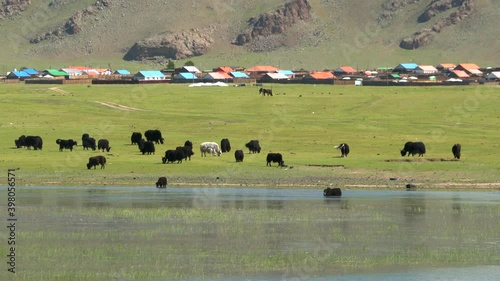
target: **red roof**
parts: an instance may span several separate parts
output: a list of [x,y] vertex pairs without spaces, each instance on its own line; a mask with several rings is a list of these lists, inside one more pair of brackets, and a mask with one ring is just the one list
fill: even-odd
[[91,68],[84,66],[68,66],[67,69],[73,69],[81,71],[88,70]]
[[465,64],[460,64],[455,68],[461,70],[462,70],[479,69],[480,67],[475,64],[471,63],[463,63]]
[[334,72],[341,72],[341,71],[345,73],[356,73],[357,71],[353,68],[350,66],[342,66]]
[[333,79],[336,77],[330,72],[314,72],[309,74],[309,76],[313,78],[318,80],[325,79]]
[[215,68],[215,72],[220,72],[229,73],[234,71],[231,67],[227,66],[222,66],[218,67],[216,70]]
[[449,69],[453,69],[457,66],[455,64],[449,63],[441,63],[441,64],[436,67],[438,68]]
[[255,67],[247,68],[246,71],[251,72],[275,72],[280,69],[272,66],[253,66]]
[[468,78],[470,77],[465,71],[459,70],[453,70],[452,73],[458,78]]

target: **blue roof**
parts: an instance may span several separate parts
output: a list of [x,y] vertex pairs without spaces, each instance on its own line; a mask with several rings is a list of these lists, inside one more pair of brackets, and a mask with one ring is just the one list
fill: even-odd
[[250,77],[246,74],[242,72],[230,72],[231,73],[229,74],[235,78],[248,78]]
[[415,63],[402,63],[399,65],[406,69],[412,70],[417,68],[419,66]]
[[31,76],[27,73],[23,71],[12,71],[11,73],[15,75],[17,77],[22,78],[26,77],[30,77]]
[[181,73],[180,73],[174,78],[179,79],[187,79],[191,80],[193,79],[197,79],[197,78],[193,73],[187,72],[183,72]]
[[277,70],[276,72],[281,74],[288,75],[294,75],[295,73],[293,71],[289,70]]
[[160,71],[154,70],[150,70],[152,71],[140,71],[135,75],[139,75],[139,74],[145,77],[165,77],[165,75]]
[[123,75],[128,75],[132,74],[127,70],[121,69],[117,70],[116,69],[115,73]]
[[35,75],[39,74],[38,71],[34,70],[36,69],[30,68],[26,68],[21,71],[23,71],[30,75]]

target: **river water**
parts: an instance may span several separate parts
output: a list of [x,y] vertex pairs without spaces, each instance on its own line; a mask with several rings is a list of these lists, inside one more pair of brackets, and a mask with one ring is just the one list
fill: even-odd
[[[17,235],[18,272],[15,280],[33,280],[38,275],[43,280],[134,280],[307,280],[315,281],[332,280],[346,281],[365,280],[450,280],[500,280],[500,192],[490,192],[375,190],[344,190],[341,198],[324,198],[321,190],[260,188],[174,187],[159,189],[144,187],[19,187],[16,195],[18,220]],[[6,210],[6,202],[1,202],[2,210]],[[6,188],[0,188],[1,193],[6,194]]]

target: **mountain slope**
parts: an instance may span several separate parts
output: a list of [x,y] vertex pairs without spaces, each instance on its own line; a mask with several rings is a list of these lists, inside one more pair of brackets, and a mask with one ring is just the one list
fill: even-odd
[[[380,66],[392,66],[400,62],[409,61],[425,64],[437,64],[441,62],[475,62],[482,66],[500,65],[500,32],[495,24],[500,15],[500,2],[493,0],[471,0],[474,6],[473,11],[458,22],[443,28],[428,41],[414,50],[404,50],[400,46],[402,40],[445,19],[458,10],[456,6],[446,4],[444,0],[309,0],[311,17],[307,20],[296,21],[282,32],[259,38],[257,42],[240,46],[233,44],[240,34],[251,27],[252,20],[264,14],[274,12],[283,7],[286,2],[275,0],[232,0],[228,1],[208,0],[203,1],[185,0],[161,1],[157,0],[139,1],[115,0],[31,0],[27,6],[4,19],[0,20],[0,36],[6,40],[0,40],[0,71],[6,71],[24,66],[43,67],[76,64],[107,65],[132,69],[159,68],[159,65],[146,66],[142,63],[128,62],[123,59],[126,53],[135,43],[162,33],[173,33],[197,30],[213,29],[210,46],[203,55],[179,60],[178,65],[189,59],[202,68],[211,68],[218,65],[234,65],[249,66],[257,64],[271,64],[284,68],[303,69],[330,69],[345,65],[362,68],[372,68]],[[435,14],[422,23],[422,16],[431,5],[445,4],[451,7]],[[77,33],[68,35],[58,30],[77,14]],[[35,44],[29,42],[55,30],[57,34]]]

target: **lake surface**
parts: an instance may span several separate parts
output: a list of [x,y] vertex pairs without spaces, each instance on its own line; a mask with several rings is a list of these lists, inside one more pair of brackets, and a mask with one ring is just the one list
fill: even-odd
[[[321,190],[205,187],[156,189],[147,187],[17,187],[17,272],[14,280],[288,280],[460,280],[500,280],[500,192],[489,192],[354,190],[343,190],[342,198],[324,198]],[[6,187],[1,187],[0,192],[7,194]],[[1,202],[2,210],[6,210],[6,202]],[[1,253],[6,253],[5,244]]]

